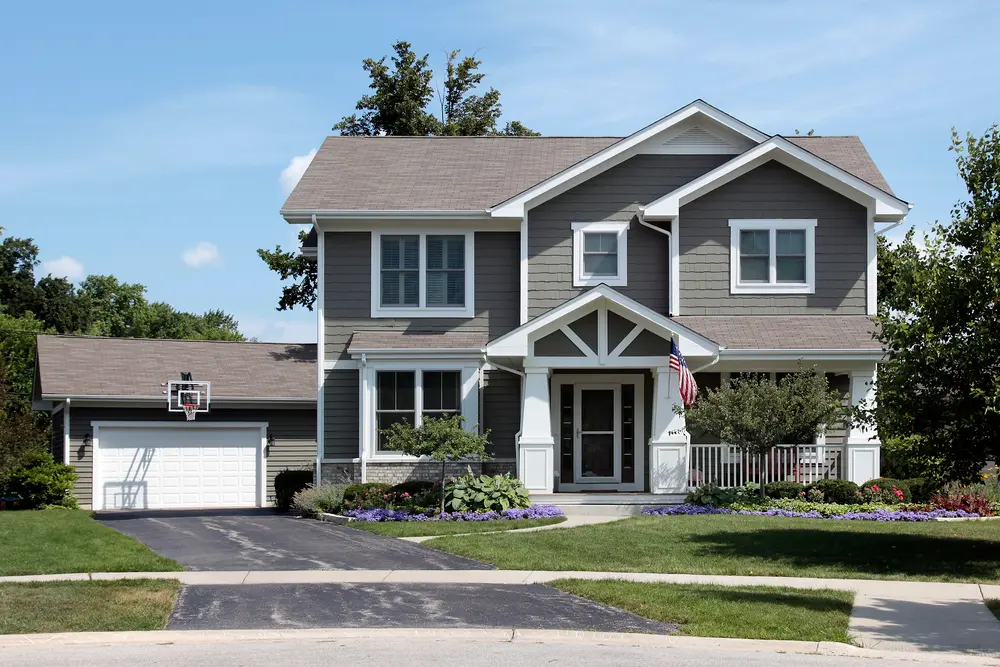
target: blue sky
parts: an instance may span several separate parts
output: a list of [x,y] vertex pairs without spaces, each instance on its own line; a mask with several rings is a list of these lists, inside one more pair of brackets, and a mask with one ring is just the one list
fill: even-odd
[[699,97],[771,134],[813,129],[819,134],[859,134],[897,194],[915,204],[910,223],[948,219],[952,204],[965,194],[947,150],[952,126],[979,134],[1000,118],[1000,87],[996,86],[995,32],[1000,23],[1000,2],[587,2],[392,3],[274,2],[49,2],[43,0],[6,6],[0,30],[0,221],[10,235],[35,237],[47,269],[71,278],[98,272],[147,285],[150,297],[192,312],[221,307],[237,316],[245,333],[263,340],[315,340],[314,317],[306,311],[279,314],[274,308],[281,286],[255,255],[256,248],[291,244],[295,231],[277,215],[286,193],[289,165],[300,164],[367,88],[360,60],[386,54],[395,39],[405,38],[440,67],[445,49],[477,50],[489,83],[501,91],[506,119],[518,119],[544,134],[627,134]]

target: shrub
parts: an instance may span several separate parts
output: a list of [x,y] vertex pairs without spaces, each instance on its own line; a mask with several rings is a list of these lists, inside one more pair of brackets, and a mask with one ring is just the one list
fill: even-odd
[[821,503],[825,502],[825,493],[818,488],[810,487],[801,493],[802,498],[808,502],[813,503]]
[[368,495],[372,490],[382,494],[388,493],[391,489],[392,485],[385,483],[374,482],[364,483],[352,484],[345,487],[344,496],[344,501],[353,501],[362,496]]
[[[864,483],[861,489],[863,493],[867,490],[872,490],[875,496],[881,497],[884,496],[883,502],[900,503],[906,503],[911,502],[911,495],[910,490],[905,481],[891,478],[876,478]],[[902,499],[891,489],[895,488],[902,493]],[[879,491],[875,492],[873,490],[875,486],[879,487]]]
[[726,506],[736,501],[739,498],[738,491],[730,489],[724,489],[714,484],[704,484],[693,491],[685,498],[685,502],[703,506],[709,505],[719,507]]
[[765,486],[765,495],[770,498],[800,499],[805,489],[804,485],[800,483],[792,481],[777,481],[769,483]]
[[310,485],[294,494],[292,504],[303,513],[312,516],[316,516],[322,513],[328,513],[337,512],[343,504],[346,485],[339,484],[322,483],[316,486]]
[[830,503],[847,504],[851,504],[857,502],[860,489],[858,485],[848,480],[840,479],[823,479],[809,486],[808,489],[816,489],[822,492],[824,496],[824,502]]
[[314,480],[314,474],[312,470],[286,470],[278,473],[274,480],[275,509],[280,512],[288,512],[292,505],[295,494],[311,485]]
[[468,473],[457,479],[449,487],[447,491],[446,505],[453,511],[464,512],[483,512],[525,508],[530,507],[529,495],[522,482],[508,473],[501,475],[484,475],[476,476],[470,469]]
[[389,492],[397,495],[401,495],[407,493],[413,496],[433,488],[436,486],[434,482],[423,480],[412,480],[403,482],[390,487]]
[[902,481],[909,489],[912,503],[927,503],[937,492],[937,485],[931,480],[924,478],[914,478]]
[[11,471],[6,482],[6,493],[21,499],[20,507],[24,509],[32,509],[44,506],[60,506],[68,508],[77,508],[77,502],[72,492],[77,476],[72,466],[56,463],[52,455],[46,452],[42,453],[35,452],[25,457],[21,466]]
[[955,494],[947,496],[937,494],[930,499],[930,505],[936,508],[952,511],[962,510],[966,512],[975,513],[981,516],[994,516],[993,505],[988,499],[981,495],[973,494]]

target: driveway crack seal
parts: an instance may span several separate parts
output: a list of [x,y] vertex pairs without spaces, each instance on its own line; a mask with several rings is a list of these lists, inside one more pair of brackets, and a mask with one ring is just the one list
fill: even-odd
[[245,583],[251,572],[251,571],[248,570],[244,576],[240,583],[242,584],[246,584]]

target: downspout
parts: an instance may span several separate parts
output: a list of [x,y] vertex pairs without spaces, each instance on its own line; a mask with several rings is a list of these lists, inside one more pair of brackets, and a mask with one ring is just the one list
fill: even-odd
[[[642,207],[637,212],[637,219],[640,225],[664,235],[668,237],[668,257],[672,262],[672,232],[668,230],[658,227],[647,222],[644,218],[644,211]],[[672,290],[668,280],[668,314],[673,314],[678,304],[671,303],[671,297]],[[671,267],[668,266],[668,276],[672,273]]]
[[902,219],[891,225],[875,233],[876,236],[882,236],[888,232],[905,223],[906,221],[906,215]]
[[66,465],[70,465],[71,450],[70,427],[70,408],[71,398],[66,397],[64,402],[63,417],[63,459],[62,463]]
[[[366,399],[369,394],[366,390],[365,386],[367,359],[366,353],[362,353],[359,372],[360,378],[361,397],[364,420],[370,419],[369,412],[369,406]],[[362,445],[360,454],[361,476],[361,484],[367,483],[367,450],[365,442],[366,438],[361,439]],[[365,435],[369,432],[367,425],[363,420],[362,426],[365,430]]]
[[717,364],[720,359],[721,350],[725,348],[720,348],[720,354],[716,354],[711,362],[705,365],[691,371],[692,375],[696,373],[702,372],[707,369]]

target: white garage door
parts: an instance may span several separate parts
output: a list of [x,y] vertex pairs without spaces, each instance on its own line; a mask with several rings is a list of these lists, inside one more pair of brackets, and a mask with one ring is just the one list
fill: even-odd
[[261,428],[257,426],[207,426],[183,423],[171,425],[116,426],[111,424],[95,427],[95,509],[153,509],[231,507],[253,507],[259,504]]

